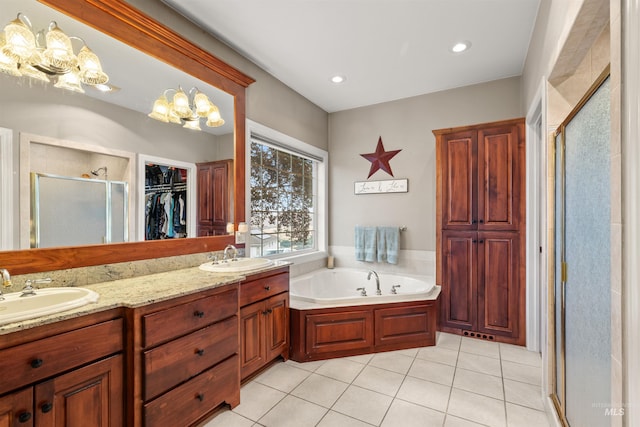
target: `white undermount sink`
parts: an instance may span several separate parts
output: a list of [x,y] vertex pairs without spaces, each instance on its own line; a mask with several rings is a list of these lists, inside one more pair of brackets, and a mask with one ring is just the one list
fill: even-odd
[[22,292],[9,293],[3,295],[5,299],[0,301],[0,325],[29,319],[45,315],[52,314],[79,307],[89,303],[96,302],[99,298],[99,294],[91,290],[85,288],[71,287],[54,287],[50,288],[35,289],[35,295],[21,297]]
[[262,258],[239,258],[236,260],[230,260],[220,261],[215,264],[212,262],[203,263],[199,268],[205,271],[221,273],[235,273],[253,270],[261,268],[267,267],[273,264],[273,260]]

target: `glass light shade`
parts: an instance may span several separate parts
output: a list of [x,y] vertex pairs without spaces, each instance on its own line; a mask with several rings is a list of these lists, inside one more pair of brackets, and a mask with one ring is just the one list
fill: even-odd
[[226,225],[226,232],[230,234],[234,233],[234,223],[230,222],[229,221]]
[[238,227],[238,231],[241,233],[245,233],[249,231],[248,225],[244,222],[240,222]]
[[200,117],[207,117],[213,109],[213,104],[210,102],[208,96],[198,91],[194,97],[194,103],[196,114]]
[[173,110],[178,117],[185,119],[191,117],[193,113],[190,108],[187,96],[181,88],[179,91],[177,91],[173,98]]
[[78,55],[78,65],[80,69],[80,78],[83,83],[90,85],[96,85],[108,83],[109,77],[103,71],[99,59],[95,53],[86,46],[83,46]]
[[225,122],[221,117],[218,107],[214,105],[212,105],[212,110],[208,116],[207,119],[206,125],[209,127],[217,127],[222,126]]
[[192,117],[184,120],[184,124],[183,127],[187,129],[195,130],[199,131],[201,130],[200,125],[200,121],[197,115]]
[[178,124],[182,124],[182,120],[175,112],[173,107],[173,103],[169,103],[169,108],[168,119],[170,123]]
[[2,48],[2,53],[17,62],[26,62],[31,56],[33,51],[36,47],[35,37],[31,29],[18,18],[8,23],[4,30],[5,38],[5,44]]
[[17,65],[17,61],[4,54],[2,50],[5,45],[5,37],[4,33],[0,33],[0,72],[14,76],[21,76],[21,72],[18,69]]
[[148,114],[148,117],[158,120],[165,123],[169,122],[169,104],[167,99],[165,95],[163,94],[155,101],[153,107],[152,112]]
[[48,66],[54,70],[59,71],[68,71],[78,66],[78,60],[73,52],[70,38],[54,23],[52,23],[45,37],[47,47],[43,54],[45,60]]
[[59,76],[56,83],[54,85],[55,87],[64,89],[80,93],[84,93],[85,92],[81,84],[80,78],[76,72],[69,72]]

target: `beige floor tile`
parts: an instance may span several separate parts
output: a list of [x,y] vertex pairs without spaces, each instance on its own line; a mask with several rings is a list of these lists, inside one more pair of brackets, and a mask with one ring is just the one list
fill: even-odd
[[476,423],[471,421],[456,417],[448,414],[444,423],[444,427],[483,427],[486,425]]
[[408,373],[408,375],[414,377],[425,380],[434,382],[448,386],[452,386],[455,368],[451,366],[425,360],[416,359],[413,364]]
[[371,360],[374,355],[372,354],[366,354],[362,355],[352,356],[346,357],[343,359],[348,360],[362,364],[367,364]]
[[346,383],[317,374],[311,374],[297,387],[290,394],[327,408],[331,407],[348,386]]
[[503,384],[502,379],[503,378],[468,370],[459,368],[455,372],[453,387],[483,395],[497,399],[504,400]]
[[378,353],[369,361],[368,365],[402,374],[406,374],[414,360],[414,358],[397,352],[388,352],[386,353]]
[[475,338],[463,337],[461,342],[460,351],[499,359],[500,355],[499,346],[494,342],[485,341]]
[[257,382],[287,393],[291,391],[309,376],[311,372],[283,363],[279,363],[272,366],[267,370],[255,378],[255,382]]
[[416,355],[419,349],[417,348],[412,348],[408,349],[400,350],[388,352],[389,353],[400,354],[414,358],[415,358]]
[[443,347],[451,349],[458,351],[460,349],[461,337],[460,335],[451,334],[442,332],[437,332],[436,347]]
[[294,396],[289,395],[282,400],[264,416],[259,420],[259,424],[268,427],[313,427],[319,422],[328,410],[322,407],[298,398]]
[[543,366],[542,365],[542,361],[540,353],[528,351],[525,347],[508,344],[500,343],[500,351],[502,360],[504,360],[539,367]]
[[504,378],[527,383],[532,385],[541,386],[541,379],[542,373],[541,368],[507,361],[502,361],[502,369]]
[[505,396],[505,400],[508,402],[524,406],[538,410],[544,411],[544,406],[542,396],[541,388],[537,386],[517,381],[510,380],[505,378],[503,381],[504,382]]
[[434,409],[438,411],[446,412],[451,388],[448,386],[407,376],[401,386],[396,396],[397,399],[401,399],[416,404]]
[[203,424],[201,427],[250,427],[254,425],[254,421],[252,421],[240,415],[235,413],[230,410],[225,410],[217,414],[214,418]]
[[352,384],[364,388],[393,397],[397,392],[404,379],[404,375],[369,365],[365,367]]
[[456,366],[458,357],[458,351],[454,350],[444,347],[435,347],[429,347],[421,348],[418,353],[416,357],[419,359],[428,360],[445,364],[452,366]]
[[389,396],[351,385],[347,389],[334,405],[332,409],[335,411],[374,425],[379,425],[387,411],[393,399]]
[[326,362],[326,360],[314,361],[306,362],[302,363],[294,361],[290,359],[285,362],[285,364],[293,366],[297,368],[313,372],[316,370]]
[[253,381],[241,388],[240,404],[232,411],[254,421],[257,421],[287,395],[280,391]]
[[451,394],[448,410],[448,414],[493,427],[506,427],[505,416],[504,401],[453,388]]
[[425,407],[401,400],[395,399],[392,403],[380,427],[439,427],[443,425],[445,414]]
[[339,380],[348,383],[352,382],[366,365],[344,358],[342,359],[332,359],[327,361],[315,371],[315,373]]
[[351,417],[344,415],[334,411],[329,411],[321,421],[317,427],[371,427],[371,424],[369,424]]
[[506,405],[508,427],[549,427],[550,425],[548,418],[545,412],[524,407],[507,402]]
[[499,359],[468,353],[460,352],[458,359],[457,367],[499,377],[502,376],[501,364]]

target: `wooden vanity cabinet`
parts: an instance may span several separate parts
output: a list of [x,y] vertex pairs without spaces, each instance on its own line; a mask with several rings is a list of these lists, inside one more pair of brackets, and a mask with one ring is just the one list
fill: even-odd
[[131,375],[135,378],[129,392],[134,403],[130,416],[130,425],[142,426],[193,425],[226,401],[232,408],[239,404],[240,394],[240,384],[238,350],[239,345],[238,302],[238,284],[230,284],[218,288],[134,309],[130,320],[133,330],[131,348]]
[[240,335],[241,339],[240,348],[240,360],[241,378],[245,379],[279,356],[286,360],[289,356],[289,276],[288,267],[250,276],[240,284]]
[[123,425],[124,414],[123,361],[123,318],[117,317],[121,312],[117,310],[43,326],[3,336],[3,343],[0,349],[0,358],[3,370],[0,385],[0,427],[31,426]]

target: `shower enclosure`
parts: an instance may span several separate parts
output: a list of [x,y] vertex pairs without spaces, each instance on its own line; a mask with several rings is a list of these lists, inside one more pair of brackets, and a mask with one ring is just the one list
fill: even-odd
[[611,414],[607,412],[611,401],[611,309],[610,258],[611,254],[610,235],[610,103],[608,69],[555,132],[555,237],[554,328],[555,336],[553,401],[564,424],[572,426],[608,426],[611,422]]

